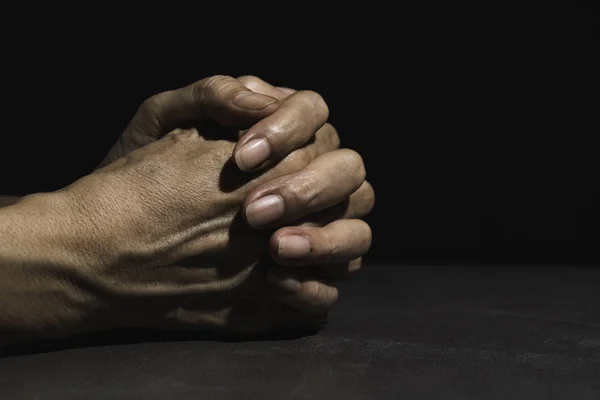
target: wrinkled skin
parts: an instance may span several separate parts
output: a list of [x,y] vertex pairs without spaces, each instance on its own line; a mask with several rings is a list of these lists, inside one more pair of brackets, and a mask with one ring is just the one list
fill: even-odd
[[[220,76],[207,78],[208,85],[193,84],[185,88],[160,94],[145,101],[140,109],[119,140],[111,150],[101,165],[104,165],[136,149],[154,141],[164,135],[166,129],[173,127],[179,123],[209,117],[226,127],[241,128],[248,127],[259,118],[272,114],[280,105],[270,99],[285,100],[297,91],[286,88],[276,88],[258,78],[250,76],[241,77],[236,80],[244,86],[230,83],[231,78]],[[293,295],[274,286],[273,291],[275,295],[289,305],[301,309],[324,309],[333,304],[337,298],[337,291],[331,280],[343,280],[360,269],[361,259],[359,257],[347,263],[315,266],[300,272],[294,272],[297,277],[310,282],[303,290]],[[331,222],[336,214],[340,217],[362,217],[368,213],[373,206],[374,198],[372,187],[365,181],[359,190],[352,195],[352,201],[346,200],[332,209],[325,212],[326,217],[315,215],[311,220],[294,221],[305,226],[317,225],[315,219],[322,225],[324,221]],[[246,90],[265,95],[266,109],[252,110],[253,115],[237,112],[223,101],[222,91]],[[328,111],[327,107],[317,93],[307,92],[304,97],[304,102],[315,104],[314,108],[323,111],[302,114],[297,111],[302,109],[302,99],[298,100],[299,104],[289,104],[288,108],[296,112],[287,113],[298,119],[308,119],[323,120]],[[299,145],[296,132],[280,128],[273,133],[281,136],[278,154],[278,159]],[[331,149],[339,148],[339,138],[334,128],[329,124],[325,124],[316,131],[331,138]],[[198,115],[199,106],[194,110],[190,98],[201,98],[213,104],[208,112],[203,111]],[[258,135],[248,135],[248,130],[241,130],[237,133],[241,138],[236,146],[236,150]],[[275,119],[273,125],[281,127],[285,123],[291,126],[298,126],[290,117]],[[278,259],[276,252],[271,251],[273,258],[281,264],[295,264],[289,260]],[[222,131],[215,136],[220,138],[233,136]],[[280,270],[278,277],[284,278],[291,273]],[[318,264],[319,260],[312,260],[303,265]],[[300,136],[307,140],[307,132]],[[332,177],[333,182],[338,177]],[[276,247],[276,237],[273,241]],[[220,96],[214,92],[221,92]]]
[[[293,153],[275,167],[252,180],[229,162],[234,142],[205,140],[196,129],[173,131],[162,139],[125,156],[70,186],[67,190],[69,197],[82,207],[93,221],[102,247],[100,254],[114,254],[114,259],[104,259],[101,267],[88,272],[100,291],[109,294],[102,302],[120,319],[117,325],[165,328],[208,327],[246,333],[258,333],[299,321],[321,321],[322,316],[317,307],[311,319],[273,301],[266,287],[267,269],[271,263],[263,259],[270,234],[268,230],[256,231],[243,222],[239,211],[247,196],[260,185],[302,170],[317,171],[331,164],[323,154],[336,148],[338,140],[331,132],[323,131],[317,135],[315,142]],[[336,150],[334,170],[345,169],[354,179],[346,191],[352,193],[364,182],[364,170],[360,156],[350,150]],[[340,217],[333,209],[334,215],[322,214],[313,224],[321,224]],[[358,243],[357,254],[364,252],[370,243]],[[328,295],[316,293],[318,305],[320,296]],[[151,301],[154,307],[147,307],[147,301]],[[305,285],[314,285],[308,280]]]
[[[317,93],[276,88],[254,77],[233,78],[216,76],[178,90],[162,93],[145,102],[98,170],[58,192],[27,196],[14,205],[0,210],[0,343],[9,342],[25,336],[60,336],[113,327],[190,328],[249,334],[290,327],[318,326],[339,295],[335,284],[360,269],[361,256],[368,250],[372,236],[368,225],[360,220],[373,208],[373,188],[366,182],[363,161],[355,151],[340,149],[338,133],[326,122],[328,109]],[[260,199],[270,199],[278,214],[256,207]],[[263,146],[258,158],[244,151],[258,140]],[[298,239],[309,245],[298,253]]]

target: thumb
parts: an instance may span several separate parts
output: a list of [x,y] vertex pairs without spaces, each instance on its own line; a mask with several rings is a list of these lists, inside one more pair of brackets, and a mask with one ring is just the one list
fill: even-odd
[[151,97],[144,102],[134,117],[129,128],[144,132],[154,138],[159,138],[176,128],[181,128],[188,124],[211,120],[224,127],[241,129],[247,128],[275,111],[279,105],[279,99],[267,95],[253,92],[237,80],[228,76],[217,75],[196,82],[183,88],[164,92]]

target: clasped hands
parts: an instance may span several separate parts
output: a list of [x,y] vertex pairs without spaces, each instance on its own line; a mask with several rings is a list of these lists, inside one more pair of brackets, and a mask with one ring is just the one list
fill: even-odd
[[[346,279],[360,268],[362,255],[370,248],[371,228],[362,220],[374,205],[374,192],[367,180],[363,160],[355,150],[341,149],[337,131],[328,123],[328,108],[320,94],[275,87],[255,77],[212,76],[177,90],[161,93],[145,101],[99,168],[53,195],[51,204],[43,207],[60,209],[70,222],[63,230],[71,232],[68,246],[75,255],[52,273],[52,284],[65,295],[43,298],[44,317],[32,318],[41,328],[60,334],[117,327],[136,327],[166,329],[205,329],[231,333],[252,334],[321,323],[338,297],[336,282]],[[19,204],[35,203],[35,195]],[[68,312],[53,314],[59,308],[68,308]]]

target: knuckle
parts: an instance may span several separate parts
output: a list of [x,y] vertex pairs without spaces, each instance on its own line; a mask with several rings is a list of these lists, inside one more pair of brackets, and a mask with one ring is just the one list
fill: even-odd
[[225,75],[215,75],[208,78],[199,81],[193,84],[192,88],[192,92],[195,99],[205,99],[217,95],[233,78],[229,76]]
[[362,157],[359,153],[354,150],[350,149],[341,149],[340,151],[340,155],[345,162],[350,166],[357,167],[355,166],[360,166],[364,165]]
[[365,248],[365,252],[369,250],[371,246],[372,242],[372,230],[370,226],[366,222],[362,221],[361,221],[364,225],[364,237],[363,237]]
[[325,121],[329,118],[329,108],[323,97],[318,93],[314,91],[308,90],[303,91],[299,92],[299,97],[304,103],[307,106],[312,110],[316,117]]
[[317,140],[321,139],[325,144],[328,148],[334,149],[338,149],[340,145],[340,138],[337,129],[327,122],[317,133]]
[[244,76],[237,77],[237,80],[249,89],[255,91],[263,82],[261,79],[255,76],[251,75],[242,75]]
[[310,207],[318,196],[318,191],[314,188],[318,185],[315,185],[312,179],[305,179],[297,180],[289,179],[281,190],[281,194],[287,204],[292,210],[296,210],[302,207]]
[[275,123],[268,126],[264,134],[269,138],[270,142],[273,142],[278,145],[286,142],[287,137],[290,131],[289,127],[287,127],[281,123]]
[[297,147],[296,140],[293,134],[293,127],[282,123],[271,123],[263,132],[261,136],[267,139],[271,147],[271,151],[275,154],[281,157],[293,149]]
[[188,142],[196,139],[200,136],[196,128],[183,129],[181,128],[177,128],[165,135],[165,141],[181,142],[184,141]]
[[372,240],[372,231],[370,226],[365,221],[359,220],[355,220],[354,230],[356,236],[355,236],[358,240],[356,243],[358,247],[360,255],[367,253],[371,246]]
[[168,92],[163,92],[152,96],[144,100],[140,106],[136,114],[135,118],[139,121],[143,121],[157,127],[161,126],[162,121],[160,120],[164,119],[164,110],[166,102],[167,102]]
[[357,176],[360,180],[361,184],[365,180],[366,176],[366,171],[363,159],[361,155],[357,152],[353,150],[349,149],[341,149],[339,154],[343,164],[344,164],[344,167],[348,168],[348,171],[352,171],[353,175]]
[[302,91],[302,93],[307,101],[315,107],[328,111],[328,107],[327,104],[322,96],[322,95],[317,92],[310,90],[304,90],[306,91]]
[[344,217],[349,219],[362,218],[369,214],[372,210],[374,206],[375,200],[374,192],[366,180],[358,190],[351,194],[349,200],[347,209],[345,210]]
[[365,214],[369,214],[373,208],[375,204],[375,192],[371,184],[367,181],[365,181],[362,186],[362,190],[363,192],[362,197],[364,198],[365,210]]
[[139,108],[142,113],[147,115],[150,114],[158,114],[161,107],[164,102],[165,93],[160,93],[155,95],[151,96],[143,101]]
[[[230,76],[217,74],[219,75],[214,75],[206,79],[205,82],[204,87],[209,90],[219,85],[219,84],[234,79]],[[202,82],[204,81],[200,81],[198,82]]]

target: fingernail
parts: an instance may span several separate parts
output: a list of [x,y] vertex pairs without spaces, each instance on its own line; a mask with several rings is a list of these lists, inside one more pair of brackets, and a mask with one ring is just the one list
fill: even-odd
[[256,168],[268,159],[270,155],[270,150],[268,142],[262,138],[254,139],[243,145],[237,152],[235,158],[239,168],[245,171]]
[[300,258],[306,256],[310,251],[310,242],[306,237],[297,235],[290,235],[288,236],[284,236],[279,239],[278,246],[278,253],[279,257],[286,258]]
[[271,270],[268,276],[268,281],[284,290],[291,291],[295,291],[299,290],[300,286],[300,282],[287,272],[279,268]]
[[252,202],[246,209],[246,218],[252,227],[259,227],[274,222],[283,216],[284,210],[284,206],[283,199],[277,195],[268,195]]
[[267,96],[248,91],[249,92],[242,92],[237,95],[232,99],[232,103],[236,106],[244,109],[251,110],[260,110],[277,101],[277,99]]

